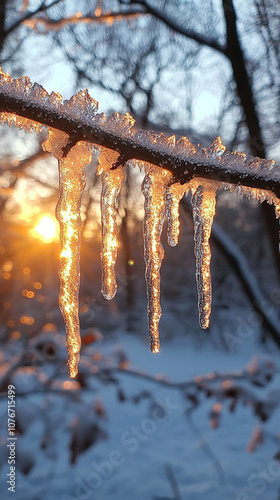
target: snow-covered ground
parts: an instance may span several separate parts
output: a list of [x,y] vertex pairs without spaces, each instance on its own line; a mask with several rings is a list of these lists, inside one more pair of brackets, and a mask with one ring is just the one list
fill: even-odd
[[[88,422],[92,415],[91,402],[100,399],[107,415],[99,420],[108,438],[98,440],[93,446],[78,455],[75,463],[71,466],[69,446],[71,428],[66,424],[72,409],[68,399],[58,394],[43,395],[34,393],[28,400],[18,397],[17,411],[22,411],[30,421],[24,433],[17,439],[17,460],[34,463],[30,471],[26,476],[17,470],[16,493],[8,492],[6,481],[8,468],[4,459],[0,477],[1,499],[5,500],[9,498],[37,500],[77,500],[114,498],[114,500],[132,499],[136,500],[168,498],[199,500],[211,499],[253,500],[257,499],[274,500],[279,499],[280,481],[280,464],[273,459],[280,446],[274,438],[279,432],[279,405],[270,418],[262,424],[249,407],[239,404],[233,413],[228,411],[229,401],[221,401],[222,409],[219,426],[215,429],[210,426],[209,413],[217,400],[213,398],[204,398],[189,418],[186,414],[186,402],[177,388],[168,388],[140,377],[134,377],[119,373],[124,402],[119,400],[116,385],[95,383],[94,389],[86,391],[83,401],[88,401],[88,408],[81,404],[80,433],[86,433]],[[273,359],[279,370],[279,354],[273,345],[259,346],[253,336],[246,340],[232,353],[214,345],[210,337],[202,333],[197,336],[174,336],[173,341],[162,340],[160,353],[156,355],[150,354],[146,339],[120,331],[98,347],[98,351],[106,355],[120,344],[131,362],[130,367],[155,375],[163,374],[173,381],[181,381],[212,372],[231,372],[245,368],[254,354],[265,355]],[[264,441],[252,454],[245,450],[255,428],[260,425],[264,432]],[[279,388],[280,377],[278,373],[265,389],[246,384],[248,388],[263,398],[270,390]],[[136,404],[129,398],[143,391],[149,392],[152,398],[144,398]],[[45,418],[35,418],[31,416],[40,414],[40,407],[47,408],[48,427]],[[171,485],[170,474],[174,476],[180,495],[176,497]],[[1,400],[2,428],[6,418],[5,409],[6,401]],[[43,436],[47,429],[46,439],[50,441],[47,448],[41,446]],[[2,446],[7,442],[5,434],[2,438]]]

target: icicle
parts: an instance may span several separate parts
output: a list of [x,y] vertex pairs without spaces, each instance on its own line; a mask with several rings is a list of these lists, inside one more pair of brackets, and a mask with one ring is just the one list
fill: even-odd
[[59,303],[66,326],[69,377],[73,378],[77,375],[81,341],[79,327],[79,317],[78,313],[79,307],[80,265],[81,217],[80,215],[81,197],[86,184],[85,171],[85,165],[91,162],[91,152],[87,143],[83,142],[78,142],[70,151],[66,157],[63,157],[62,147],[67,144],[68,136],[61,132],[50,130],[48,140],[44,145],[45,150],[52,151],[58,159],[59,167],[59,200],[57,206],[56,214],[60,225],[60,232],[61,248],[59,272],[60,282],[60,288]]
[[239,195],[243,196],[244,195],[249,199],[253,199],[260,202],[267,201],[270,205],[274,204],[276,218],[280,218],[280,200],[273,192],[256,188],[252,188],[244,186],[237,186],[230,184],[223,184],[219,187],[223,189],[228,189],[233,192],[234,190]]
[[99,161],[98,174],[102,175],[101,210],[102,234],[101,254],[102,272],[102,286],[101,291],[104,297],[108,300],[112,299],[115,295],[117,290],[117,284],[115,274],[115,265],[117,257],[118,244],[117,233],[117,225],[116,221],[118,197],[125,175],[122,167],[114,170],[108,170],[117,159],[119,155],[118,153],[104,148],[99,157]]
[[34,132],[38,133],[44,130],[44,126],[35,121],[21,117],[15,114],[4,112],[0,114],[0,122],[4,124],[6,122],[9,126],[13,125],[20,129],[24,129],[27,132],[36,131]]
[[167,189],[166,194],[166,204],[167,226],[167,241],[170,246],[176,246],[178,243],[178,239],[180,231],[179,212],[179,204],[184,195],[189,188],[187,184],[182,185],[177,183],[172,185]]
[[200,326],[205,329],[209,327],[209,319],[211,311],[211,306],[212,292],[210,267],[211,253],[209,242],[213,219],[215,214],[216,198],[216,184],[213,182],[202,181],[197,184],[197,180],[192,182],[192,201],[194,225],[194,251],[196,259],[196,276],[198,295],[198,300],[199,318]]
[[160,348],[158,327],[161,316],[160,295],[160,270],[164,252],[161,242],[161,237],[162,229],[165,213],[165,195],[166,189],[171,178],[170,172],[151,165],[151,168],[145,168],[146,174],[142,186],[142,191],[145,197],[144,210],[145,210],[144,225],[144,255],[146,266],[146,273],[145,271],[148,305],[148,317],[150,344],[151,352],[158,353]]

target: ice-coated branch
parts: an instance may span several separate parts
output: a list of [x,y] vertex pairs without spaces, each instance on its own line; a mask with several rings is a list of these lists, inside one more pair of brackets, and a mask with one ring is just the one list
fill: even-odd
[[70,136],[68,146],[65,150],[65,154],[79,141],[83,140],[119,152],[119,158],[117,164],[121,165],[130,160],[137,160],[141,162],[147,162],[170,171],[173,175],[172,182],[188,183],[193,177],[199,177],[215,180],[227,185],[243,186],[272,192],[276,197],[280,197],[280,170],[273,160],[265,160],[255,157],[248,157],[242,153],[224,151],[219,138],[208,148],[192,145],[185,136],[178,140],[173,136],[169,137],[154,132],[135,129],[133,119],[129,114],[121,115],[115,113],[107,117],[104,113],[96,114],[98,103],[89,95],[87,90],[81,91],[69,100],[62,102],[62,97],[54,92],[48,94],[43,87],[36,83],[32,85],[27,77],[22,77],[16,81],[8,75],[0,72],[0,107],[1,119],[10,123],[27,128],[34,128],[34,122],[65,132]]

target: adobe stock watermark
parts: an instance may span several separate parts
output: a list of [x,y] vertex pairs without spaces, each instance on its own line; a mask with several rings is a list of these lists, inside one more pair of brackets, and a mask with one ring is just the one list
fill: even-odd
[[7,474],[7,488],[9,492],[16,493],[16,449],[17,437],[15,436],[16,432],[16,393],[14,385],[8,385],[7,402],[7,419],[8,435],[7,439],[8,457],[9,472]]
[[277,487],[280,487],[280,464],[277,460],[272,460],[265,468],[261,469],[257,473],[253,473],[248,477],[247,484],[251,489],[252,493],[248,492],[248,490],[239,492],[237,496],[236,495],[236,500],[254,500],[256,497],[256,495],[262,495],[261,498],[265,498],[264,493],[270,484],[277,482]]
[[[261,313],[253,311],[248,314],[246,320],[239,315],[236,319],[237,324],[235,333],[227,331],[223,332],[223,337],[228,348],[230,352],[234,352],[237,346],[241,345],[255,333],[257,328],[261,327],[264,322],[264,319]],[[270,295],[270,300],[265,299],[261,300],[258,304],[261,310],[265,310],[267,317],[272,319],[274,315],[276,319],[276,314],[280,304],[280,289],[274,289]]]
[[130,454],[135,453],[139,448],[143,442],[147,441],[148,438],[157,431],[159,425],[179,409],[180,405],[176,403],[171,402],[168,395],[163,402],[158,399],[150,417],[145,418],[136,426],[133,425],[120,436],[120,447],[111,451],[103,462],[97,462],[93,461],[91,464],[91,471],[83,480],[79,477],[75,478],[74,494],[63,493],[62,500],[86,500],[91,499],[94,491],[100,488],[104,481],[108,479],[113,473],[117,469],[126,463]]

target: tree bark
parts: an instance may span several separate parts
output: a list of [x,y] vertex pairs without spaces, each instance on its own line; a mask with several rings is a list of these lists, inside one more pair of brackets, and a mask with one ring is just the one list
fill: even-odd
[[[253,94],[252,83],[248,74],[243,51],[241,47],[240,40],[238,35],[236,14],[232,0],[223,0],[223,7],[226,24],[227,42],[226,54],[231,62],[233,73],[237,88],[237,92],[245,115],[249,133],[249,143],[251,151],[254,156],[258,156],[262,158],[266,157],[265,145],[263,140],[261,127],[256,109],[256,105]],[[273,253],[279,276],[280,274],[279,241],[279,222],[275,218],[273,208],[265,202],[261,206],[262,212],[271,243]]]
[[7,0],[1,0],[0,5],[0,52],[2,51],[5,39],[5,24],[6,12]]

